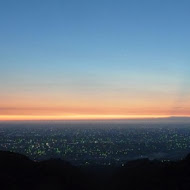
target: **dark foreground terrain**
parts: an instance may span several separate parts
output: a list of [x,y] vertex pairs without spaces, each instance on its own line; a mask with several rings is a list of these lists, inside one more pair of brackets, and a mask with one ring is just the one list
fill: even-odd
[[10,152],[0,151],[0,190],[7,190],[11,189],[16,190],[48,190],[50,189],[55,190],[59,189],[66,190],[80,190],[107,189],[112,190],[127,189],[131,190],[135,189],[140,190],[140,189],[149,190],[171,190],[190,190],[190,154],[184,160],[176,162],[171,162],[151,161],[147,159],[133,161],[129,162],[124,166],[119,168],[109,167],[100,167],[96,166],[86,167],[77,167],[73,166],[67,162],[60,160],[50,160],[38,162],[34,162],[25,156]]

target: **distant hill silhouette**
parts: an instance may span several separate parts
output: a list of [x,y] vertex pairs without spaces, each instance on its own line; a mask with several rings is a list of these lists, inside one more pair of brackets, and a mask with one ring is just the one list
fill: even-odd
[[147,159],[144,159],[127,162],[124,167],[117,168],[96,166],[84,167],[76,167],[65,161],[58,159],[53,159],[39,162],[35,162],[20,154],[4,151],[0,151],[0,190],[7,190],[11,189],[18,190],[60,190],[58,189],[67,190],[81,190],[79,189],[88,190],[102,189],[117,190],[190,190],[190,154],[181,161],[176,162],[172,162],[151,161]]
[[145,122],[146,123],[157,123],[161,124],[159,123],[172,124],[179,124],[177,123],[184,124],[189,124],[190,122],[190,117],[167,117],[163,118],[152,118],[136,119],[131,119],[115,120],[116,121],[120,121],[126,123],[124,122],[129,123],[141,123],[141,124]]

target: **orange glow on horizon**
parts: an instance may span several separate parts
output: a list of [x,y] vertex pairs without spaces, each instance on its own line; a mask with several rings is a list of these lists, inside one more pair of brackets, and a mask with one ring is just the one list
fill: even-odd
[[[61,116],[53,115],[0,115],[0,121],[17,121],[22,120],[20,121],[29,120],[90,120],[113,119],[143,119],[160,118],[164,118],[171,117],[171,115],[65,115]],[[182,116],[182,115],[179,117],[189,117],[189,115]],[[174,116],[178,116],[180,115],[176,115]]]
[[106,94],[106,96],[101,97],[97,96],[97,97],[86,96],[82,97],[79,93],[77,96],[73,97],[64,96],[64,94],[60,94],[56,96],[49,97],[48,93],[43,96],[32,96],[33,94],[29,97],[23,95],[19,96],[16,93],[11,99],[11,93],[10,95],[1,99],[0,108],[0,121],[28,120],[89,120],[124,119],[133,119],[156,118],[164,118],[173,116],[186,117],[190,117],[190,103],[188,100],[185,105],[177,106],[174,99],[167,96],[166,95],[165,100],[163,96],[141,97],[146,95],[141,94],[140,98],[139,98],[137,94],[132,97],[125,96],[111,97]]

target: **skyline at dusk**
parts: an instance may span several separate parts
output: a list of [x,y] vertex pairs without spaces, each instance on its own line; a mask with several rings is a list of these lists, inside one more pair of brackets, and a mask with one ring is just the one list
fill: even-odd
[[173,116],[190,117],[190,27],[189,23],[190,15],[190,1],[186,0],[133,0],[118,0],[99,0],[93,1],[83,0],[79,1],[73,0],[66,1],[38,0],[29,1],[19,0],[2,0],[0,6],[0,120],[20,120],[95,119],[156,118]]

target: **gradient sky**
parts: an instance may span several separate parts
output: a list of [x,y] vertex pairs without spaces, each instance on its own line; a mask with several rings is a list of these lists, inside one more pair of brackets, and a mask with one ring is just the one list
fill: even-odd
[[109,118],[179,116],[190,116],[190,0],[184,0],[57,0],[0,0],[0,120],[19,119],[50,119]]

